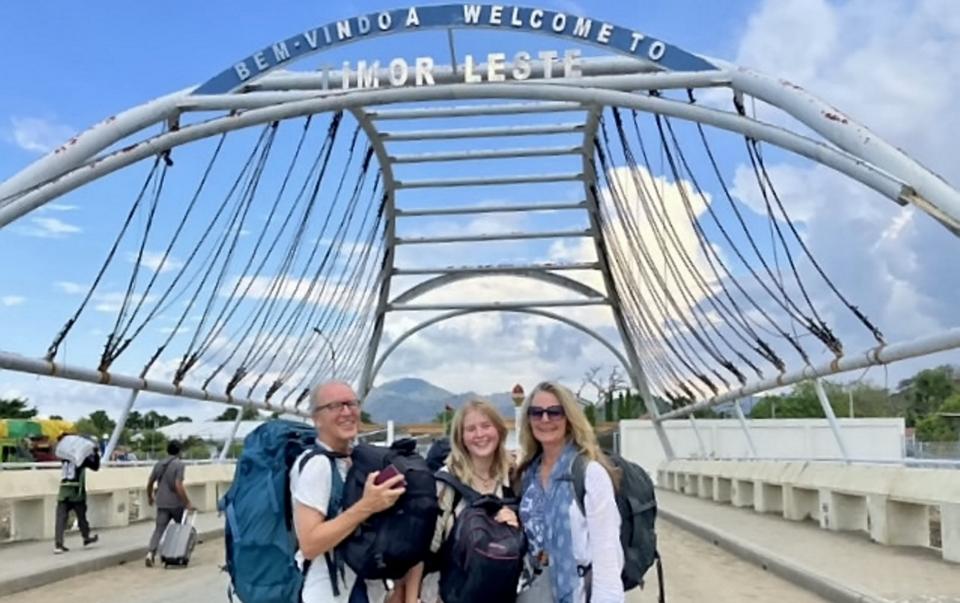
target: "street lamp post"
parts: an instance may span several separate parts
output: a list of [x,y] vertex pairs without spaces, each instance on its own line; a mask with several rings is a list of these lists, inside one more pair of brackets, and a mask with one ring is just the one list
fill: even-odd
[[320,336],[330,349],[331,361],[331,376],[335,378],[337,373],[336,366],[336,351],[334,346],[330,339],[317,327],[314,327],[313,330],[316,334]]

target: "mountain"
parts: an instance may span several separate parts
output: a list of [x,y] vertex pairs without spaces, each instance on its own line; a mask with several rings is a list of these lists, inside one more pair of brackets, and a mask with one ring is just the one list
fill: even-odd
[[428,422],[444,408],[444,401],[452,397],[453,393],[421,379],[405,378],[382,384],[371,391],[364,402],[364,409],[371,417],[374,422],[383,423],[390,419],[402,424]]
[[374,388],[365,400],[364,409],[371,417],[374,422],[383,423],[391,419],[400,424],[431,422],[447,405],[457,408],[468,400],[479,397],[490,401],[507,417],[513,417],[513,401],[510,393],[499,393],[487,395],[479,395],[474,392],[455,394],[421,379],[405,378],[385,383]]

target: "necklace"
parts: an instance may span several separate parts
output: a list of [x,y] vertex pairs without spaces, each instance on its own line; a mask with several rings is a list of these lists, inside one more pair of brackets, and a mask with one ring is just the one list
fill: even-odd
[[471,472],[474,477],[482,488],[487,489],[494,485],[496,480],[494,477],[484,477],[480,475],[474,470],[471,467]]

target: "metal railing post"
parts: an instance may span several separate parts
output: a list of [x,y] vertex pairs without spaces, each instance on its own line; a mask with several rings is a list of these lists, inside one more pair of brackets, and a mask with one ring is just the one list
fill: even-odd
[[758,456],[757,452],[750,428],[747,422],[741,406],[741,400],[737,399],[734,403],[734,408],[747,442],[751,458],[757,458]]
[[814,387],[821,406],[827,419],[839,448],[841,455],[845,462],[849,464],[850,459],[844,438],[839,424],[820,379],[813,379]]

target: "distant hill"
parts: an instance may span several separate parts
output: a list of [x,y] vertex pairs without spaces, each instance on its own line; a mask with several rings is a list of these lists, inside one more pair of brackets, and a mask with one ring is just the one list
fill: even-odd
[[474,392],[455,394],[421,379],[413,378],[405,378],[385,383],[373,389],[365,400],[364,409],[375,423],[383,423],[391,419],[400,424],[429,422],[448,405],[457,408],[469,399],[479,397],[491,401],[507,418],[513,415],[513,404],[510,392],[480,395]]

